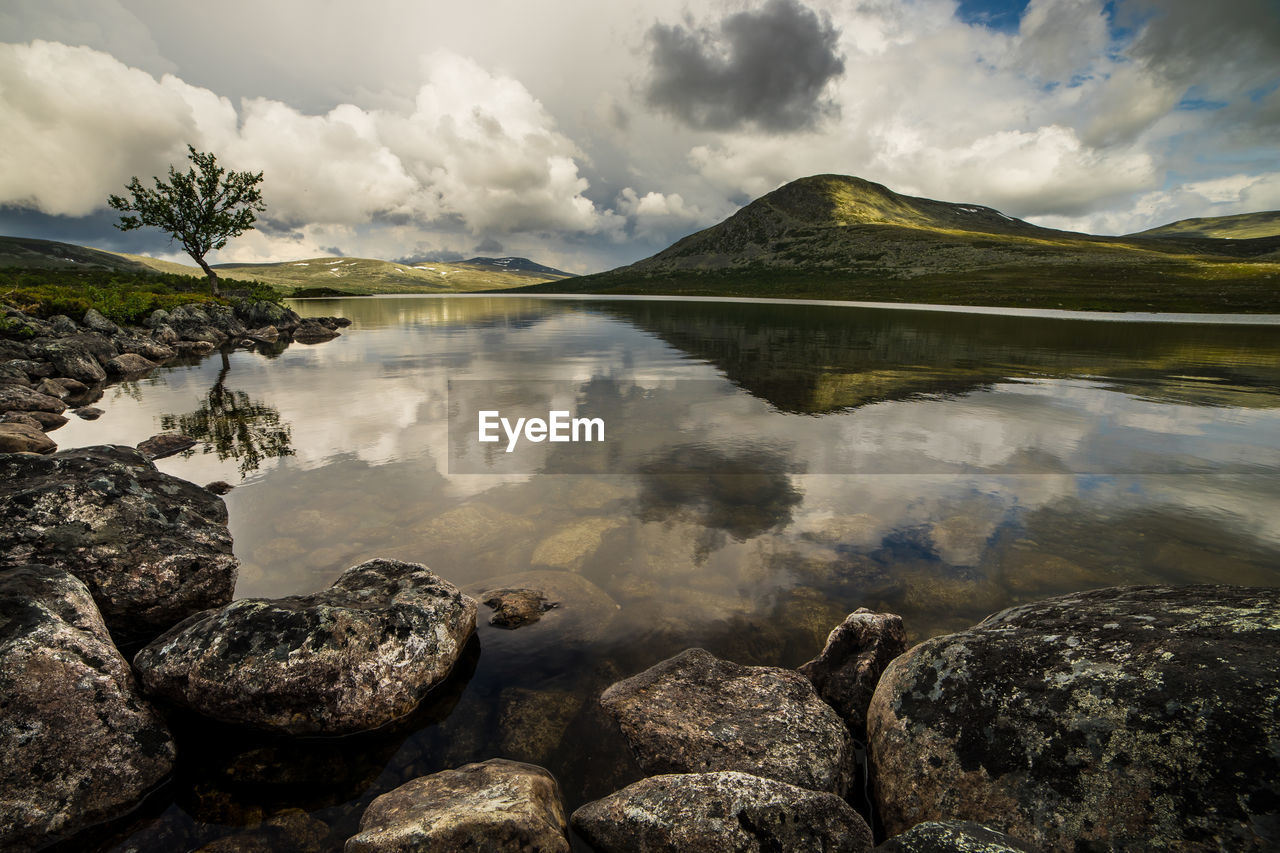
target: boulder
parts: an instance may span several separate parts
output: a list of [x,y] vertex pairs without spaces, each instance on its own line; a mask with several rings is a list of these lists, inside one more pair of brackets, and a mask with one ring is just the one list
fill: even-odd
[[35,390],[14,385],[0,387],[0,412],[9,411],[36,412],[40,411],[59,414],[67,408],[65,403],[57,397]]
[[36,388],[42,393],[64,400],[79,397],[88,393],[91,389],[83,383],[68,377],[44,378]]
[[179,356],[199,356],[207,354],[217,348],[215,343],[205,340],[178,340],[171,345]]
[[172,328],[182,340],[205,342],[217,345],[226,340],[229,335],[217,327],[217,322],[211,314],[216,306],[209,304],[189,303],[175,307],[170,311],[163,324]]
[[55,339],[46,339],[31,345],[34,358],[52,363],[56,375],[68,377],[89,385],[101,383],[107,378],[98,356],[104,356],[101,361],[106,361],[118,354],[106,339],[95,333],[86,333]]
[[74,410],[75,415],[85,420],[96,420],[104,414],[104,410],[91,406],[86,406]]
[[889,839],[874,849],[874,853],[1036,853],[1037,849],[997,830],[970,821],[935,821],[920,824],[903,834]]
[[376,728],[411,713],[431,689],[447,677],[475,629],[476,602],[420,564],[388,560],[373,560],[347,569],[327,591],[278,599],[242,599],[224,607],[191,617],[155,639],[134,658],[146,691],[225,722],[288,734],[344,734]]
[[230,602],[238,572],[223,501],[198,486],[160,472],[136,450],[116,445],[70,449],[50,456],[17,455],[0,458],[0,562],[17,563],[38,562],[68,570],[84,581],[94,596],[108,626],[117,637],[132,640],[148,638],[193,613]]
[[127,813],[172,771],[175,745],[161,717],[141,698],[128,665],[115,648],[87,587],[70,573],[43,566],[19,566],[0,571],[0,850],[35,849],[96,823]]
[[117,376],[139,374],[155,369],[158,365],[144,357],[135,353],[122,353],[106,363],[105,367],[108,373]]
[[95,309],[91,308],[86,311],[82,321],[82,325],[89,330],[108,336],[116,335],[120,330],[119,326],[105,317]]
[[25,373],[29,380],[34,381],[54,376],[54,367],[49,363],[24,359],[15,359],[7,362],[7,366],[15,368]]
[[294,341],[305,344],[313,344],[327,341],[340,336],[338,331],[328,327],[315,318],[304,318],[301,323],[293,330],[292,335]]
[[170,433],[161,433],[153,436],[137,444],[137,450],[149,459],[154,460],[168,457],[189,449],[196,444],[196,440],[188,436]]
[[864,737],[867,709],[881,674],[891,660],[907,650],[906,635],[901,616],[858,608],[831,632],[820,655],[799,667],[799,671],[812,682],[819,696],[838,712],[853,735],[860,739]]
[[572,827],[600,853],[719,853],[723,851],[756,851],[772,853],[863,853],[872,849],[873,836],[865,821],[841,797],[739,772],[724,771],[704,773],[661,775],[644,779],[600,800],[586,804],[572,814]]
[[43,428],[41,422],[32,417],[30,412],[14,411],[8,411],[0,415],[0,423],[16,424],[20,424],[32,427],[43,432]]
[[79,331],[77,324],[68,316],[59,314],[49,318],[49,325],[51,330],[54,334],[63,336],[72,335]]
[[38,423],[42,431],[49,432],[57,429],[66,424],[68,420],[65,416],[56,413],[41,411],[31,411],[22,413]]
[[513,629],[538,621],[544,612],[557,606],[559,602],[549,601],[544,593],[537,590],[524,588],[499,588],[482,592],[482,604],[494,610],[489,619],[489,624],[500,627]]
[[143,337],[128,333],[122,332],[112,337],[112,342],[122,354],[135,354],[154,362],[159,362],[172,358],[177,354],[174,349],[153,338]]
[[691,773],[715,770],[736,770],[815,790],[845,795],[850,779],[852,755],[849,732],[834,710],[819,699],[809,681],[794,671],[771,667],[749,667],[722,660],[701,649],[690,649],[635,676],[610,686],[599,699],[605,712],[618,723],[641,767],[649,773]]
[[250,302],[246,300],[236,304],[234,309],[237,318],[248,328],[255,329],[271,326],[281,331],[293,330],[302,320],[294,311],[276,303],[265,301]]
[[47,454],[54,452],[57,447],[56,443],[47,437],[41,428],[23,423],[10,423],[0,423],[0,453],[24,453]]
[[951,819],[975,821],[1005,831],[1040,849],[1276,849],[1280,844],[1280,616],[1280,589],[1210,585],[1109,588],[1062,596],[1005,610],[962,632],[930,639],[894,660],[884,672],[870,707],[868,723],[880,813],[890,835],[925,821]]
[[230,492],[235,487],[229,483],[220,480],[205,484],[204,488],[216,495],[224,495]]
[[246,338],[254,343],[262,344],[265,343],[274,343],[278,340],[280,333],[276,327],[268,325],[263,327],[251,329],[245,335]]
[[374,799],[360,821],[360,832],[346,842],[345,853],[386,853],[425,850],[455,851],[472,850],[493,853],[569,853],[568,826],[559,786],[551,774],[541,767],[502,759],[493,759],[420,777]]

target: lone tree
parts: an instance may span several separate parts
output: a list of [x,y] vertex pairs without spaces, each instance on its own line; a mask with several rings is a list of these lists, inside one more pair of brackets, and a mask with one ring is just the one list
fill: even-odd
[[257,185],[264,179],[262,173],[227,171],[217,165],[214,154],[199,152],[188,144],[189,158],[195,166],[184,173],[179,173],[170,165],[168,183],[154,176],[155,189],[146,189],[135,175],[126,186],[130,199],[112,194],[107,201],[111,207],[126,214],[116,226],[123,232],[151,225],[169,232],[172,239],[177,240],[208,276],[213,295],[220,295],[217,275],[203,258],[209,251],[223,248],[229,240],[253,228],[257,213],[266,209]]

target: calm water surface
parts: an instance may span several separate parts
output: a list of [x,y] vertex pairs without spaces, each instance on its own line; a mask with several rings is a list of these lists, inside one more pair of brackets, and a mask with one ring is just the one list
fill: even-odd
[[[136,442],[166,427],[207,439],[199,450],[158,463],[163,470],[202,483],[221,478],[238,485],[226,498],[241,569],[237,596],[277,596],[321,590],[348,566],[378,556],[419,561],[473,593],[495,586],[538,585],[562,603],[535,625],[508,632],[483,624],[463,666],[415,720],[386,733],[338,741],[261,741],[192,723],[181,735],[186,768],[119,849],[178,850],[251,828],[276,849],[339,849],[371,797],[419,774],[498,756],[541,763],[558,775],[571,808],[642,776],[594,704],[603,687],[694,644],[741,663],[795,666],[818,652],[828,630],[858,605],[902,613],[914,641],[964,627],[1008,605],[1064,592],[1113,584],[1210,582],[1280,585],[1280,326],[1145,323],[811,305],[657,300],[562,300],[514,297],[383,297],[302,302],[302,314],[350,316],[355,324],[334,342],[267,353],[239,351],[107,389],[99,422],[72,422],[56,435],[61,446]],[[457,413],[491,405],[604,415],[610,433],[604,447],[529,446],[519,454],[480,453]]]

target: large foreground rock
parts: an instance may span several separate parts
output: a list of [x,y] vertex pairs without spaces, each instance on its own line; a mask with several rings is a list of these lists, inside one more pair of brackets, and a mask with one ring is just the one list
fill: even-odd
[[864,736],[867,710],[876,685],[885,667],[896,657],[906,651],[906,635],[901,617],[895,614],[877,613],[865,608],[858,608],[831,632],[819,656],[799,667],[799,671],[809,678],[820,697],[838,711],[852,734],[859,738]]
[[969,630],[924,642],[890,664],[873,696],[868,725],[878,779],[877,796],[887,832],[896,834],[924,820],[971,820],[998,828],[1041,849],[1111,849],[1262,850],[1280,846],[1280,590],[1202,585],[1103,589],[1063,596],[1002,611]]
[[113,645],[86,585],[67,572],[42,566],[26,566],[0,570],[0,850],[31,849],[129,811],[170,772],[175,756],[174,742],[160,717],[141,698],[128,665]]
[[844,795],[849,781],[851,750],[849,732],[833,709],[818,698],[809,682],[797,672],[773,667],[748,667],[721,660],[702,649],[690,649],[635,676],[610,686],[600,698],[601,707],[618,723],[641,767],[651,773],[693,773],[717,770],[736,770],[811,789]]
[[160,472],[136,450],[118,445],[71,449],[47,456],[0,455],[0,561],[13,564],[35,562],[66,569],[86,583],[114,636],[128,642],[146,640],[194,613],[230,602],[237,572],[224,501],[196,485]]
[[773,853],[863,853],[872,849],[872,834],[863,819],[841,797],[739,772],[721,772],[661,775],[642,780],[604,798],[580,807],[572,816],[573,827],[600,853],[719,853],[723,851],[754,851]]
[[559,787],[552,775],[541,767],[502,759],[493,759],[417,778],[374,800],[361,818],[360,833],[347,841],[344,853],[410,853],[414,851],[484,851],[496,853],[569,853],[568,826]]
[[376,728],[410,713],[434,686],[446,678],[475,629],[476,603],[421,564],[374,559],[346,570],[327,591],[278,599],[241,599],[223,608],[193,616],[166,632],[137,654],[134,662],[147,691],[219,720],[289,734],[343,734]]
[[48,454],[54,452],[57,446],[55,442],[48,438],[39,427],[24,423],[0,423],[0,453],[25,453]]

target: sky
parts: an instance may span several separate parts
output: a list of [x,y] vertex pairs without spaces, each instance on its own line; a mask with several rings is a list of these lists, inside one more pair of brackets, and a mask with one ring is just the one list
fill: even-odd
[[39,237],[191,261],[155,229],[121,233],[105,200],[129,181],[186,168],[187,144],[215,154],[228,169],[262,172],[266,209],[255,228],[208,258],[213,262],[263,262],[331,255],[446,261],[481,255],[519,255],[572,272],[596,272],[644,258],[790,180],[819,173],[854,174],[907,194],[986,205],[1038,224],[1102,234],[1128,233],[1176,220],[1280,208],[1280,0],[610,0],[480,0],[468,4],[397,0],[225,0],[216,4],[168,0],[5,0],[0,15],[0,234]]

